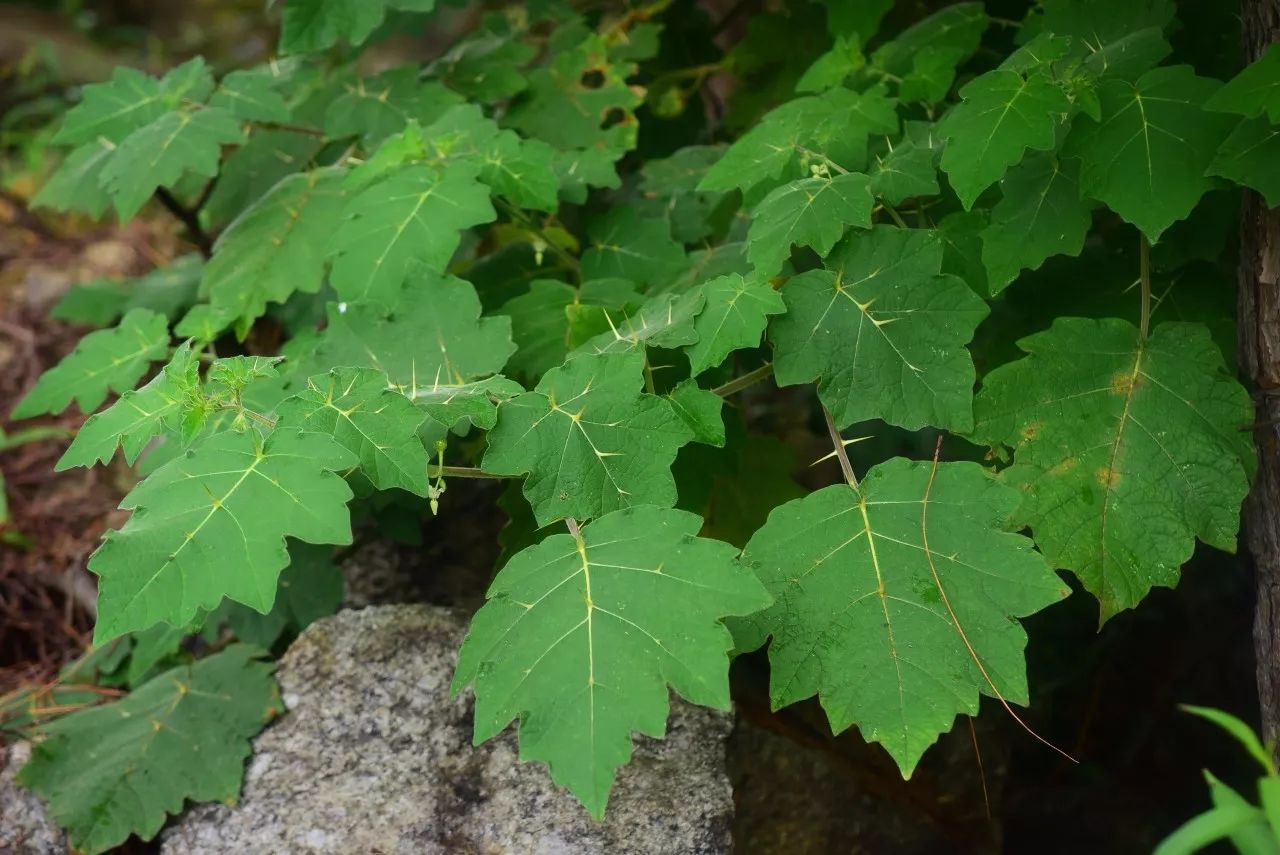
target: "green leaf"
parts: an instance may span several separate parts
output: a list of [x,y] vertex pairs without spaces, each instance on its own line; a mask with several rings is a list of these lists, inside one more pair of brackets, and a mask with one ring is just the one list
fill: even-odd
[[1196,540],[1234,552],[1240,507],[1256,464],[1252,443],[1241,429],[1250,423],[1253,409],[1247,392],[1225,371],[1221,354],[1204,326],[1171,322],[1157,326],[1144,346],[1135,327],[1126,321],[1059,318],[1049,330],[1023,339],[1018,345],[1030,355],[987,374],[977,399],[975,436],[982,441],[1014,449],[1014,463],[1002,476],[1026,495],[1017,522],[1030,527],[1041,551],[1053,566],[1070,570],[1100,599],[1102,620],[1136,605],[1154,585],[1173,586]]
[[84,86],[80,103],[66,113],[60,129],[53,139],[54,144],[80,145],[96,141],[119,143],[132,133],[150,124],[172,110],[183,100],[202,101],[214,87],[212,77],[202,58],[197,57],[172,70],[159,80],[132,68],[117,65],[110,81]]
[[775,189],[755,207],[747,242],[747,253],[758,277],[768,278],[780,272],[790,255],[793,245],[810,246],[821,256],[825,256],[842,236],[846,226],[870,227],[873,202],[867,175],[849,172],[831,178],[815,177],[792,182]]
[[982,260],[988,272],[989,292],[994,295],[1016,279],[1023,269],[1038,269],[1048,257],[1060,254],[1079,255],[1092,221],[1090,203],[1081,199],[1078,183],[1078,162],[1061,161],[1049,153],[1030,158],[1010,171],[1001,182],[1002,199],[991,210],[991,223],[982,231]]
[[730,545],[696,537],[702,519],[683,511],[643,507],[616,511],[582,528],[579,539],[558,533],[514,556],[495,579],[462,647],[453,683],[454,692],[473,682],[476,696],[475,742],[493,737],[518,716],[521,759],[547,762],[554,780],[572,791],[598,820],[604,815],[616,769],[630,759],[633,731],[663,737],[668,713],[668,684],[689,701],[721,709],[729,709],[728,654],[732,641],[720,618],[751,613],[770,602],[759,583],[738,565]]
[[442,57],[431,65],[431,71],[442,79],[444,83],[470,100],[490,104],[506,99],[523,91],[529,85],[526,76],[519,70],[537,55],[538,49],[517,39],[520,33],[510,30],[510,25],[505,16],[490,16],[483,21],[480,29],[467,38],[457,43]]
[[973,53],[978,47],[989,24],[989,20],[980,2],[965,2],[951,5],[919,21],[876,50],[872,56],[872,62],[887,72],[902,77],[911,71],[914,58],[923,48],[951,52],[955,56],[954,63],[958,64]]
[[133,388],[146,371],[150,362],[163,359],[168,355],[169,333],[164,317],[147,309],[134,309],[125,315],[118,326],[86,334],[71,353],[42,375],[36,385],[14,408],[12,418],[21,419],[43,414],[59,414],[75,400],[82,412],[91,413],[99,407],[110,392],[120,393]]
[[548,144],[539,140],[523,140],[513,132],[507,131],[499,134],[480,150],[478,178],[495,192],[505,197],[517,206],[551,212],[557,209],[559,181],[554,169],[557,152]]
[[491,429],[497,421],[498,405],[524,392],[520,384],[500,375],[481,380],[463,384],[437,384],[421,386],[407,393],[414,403],[424,411],[429,418],[445,429],[452,429],[465,421],[485,430]]
[[1274,776],[1277,772],[1271,751],[1266,748],[1252,728],[1240,719],[1224,711],[1212,708],[1192,705],[1180,705],[1180,709],[1214,724],[1238,742],[1260,766],[1264,774]]
[[276,79],[268,69],[260,68],[251,70],[238,70],[227,74],[209,100],[209,106],[223,109],[238,119],[268,122],[276,122],[289,115],[290,110],[285,100],[274,88]]
[[244,144],[232,151],[224,161],[217,182],[203,210],[213,223],[224,224],[231,221],[273,189],[285,177],[305,171],[324,146],[324,141],[317,136],[289,131],[258,128],[252,131]]
[[694,323],[698,341],[686,348],[693,376],[723,363],[731,352],[740,349],[758,347],[769,317],[786,312],[786,306],[780,294],[767,282],[754,277],[746,279],[736,273],[711,279],[702,285],[706,306],[697,316]]
[[860,170],[866,163],[868,139],[873,135],[897,135],[899,125],[895,103],[878,87],[861,93],[838,87],[816,96],[795,99],[770,112],[753,128],[741,136],[709,170],[698,186],[702,191],[726,191],[738,188],[747,194],[762,184],[771,187],[780,181],[810,177],[813,167],[834,164],[847,172]]
[[685,255],[683,247],[672,239],[670,224],[666,218],[643,218],[631,207],[615,207],[602,217],[595,220],[589,229],[590,246],[581,257],[581,275],[584,280],[615,278],[630,280],[642,289],[651,284],[659,284],[675,275],[684,263]]
[[630,283],[620,280],[591,280],[576,289],[560,281],[539,279],[531,281],[529,291],[507,301],[497,313],[512,318],[512,336],[518,348],[509,363],[512,368],[535,380],[548,370],[560,364],[571,350],[609,329],[615,329],[610,313],[622,318],[625,308],[640,301]]
[[726,435],[722,412],[724,399],[710,390],[702,389],[694,379],[687,379],[678,384],[673,390],[666,395],[677,413],[692,433],[694,441],[718,447],[725,445]]
[[528,475],[523,488],[540,526],[567,517],[582,519],[596,518],[615,510],[643,504],[671,506],[677,496],[670,468],[679,447],[691,440],[690,431],[666,399],[642,393],[644,357],[640,352],[575,357],[546,373],[535,389],[500,404],[497,426],[488,434],[488,446],[481,464],[484,471],[502,475]]
[[[1276,834],[1272,831],[1274,820],[1260,815],[1255,822],[1244,825],[1229,836],[1231,843],[1241,855],[1274,855],[1277,843]],[[1205,770],[1203,774],[1209,787],[1211,799],[1215,807],[1224,808],[1252,807],[1240,794]],[[1260,788],[1268,782],[1278,780],[1273,778],[1259,780]]]
[[1027,635],[1017,621],[1069,595],[1069,589],[1049,570],[1028,539],[1007,529],[1020,497],[973,463],[923,463],[896,458],[871,468],[858,489],[836,484],[777,508],[747,545],[742,558],[774,597],[774,606],[749,619],[731,623],[740,649],[754,649],[770,638],[770,697],[775,709],[818,694],[835,734],[857,724],[862,738],[881,743],[908,777],[927,747],[951,727],[957,714],[976,715],[981,694],[1020,704],[1028,703],[1024,655]]
[[180,421],[185,407],[192,398],[199,395],[198,355],[192,351],[189,343],[183,343],[160,373],[141,389],[126,391],[111,407],[90,417],[79,430],[70,446],[56,464],[55,470],[59,471],[76,466],[88,467],[109,461],[118,447],[122,448],[126,462],[132,465],[149,442],[164,432],[180,432]]
[[721,222],[736,203],[731,195],[720,191],[705,192],[697,190],[698,184],[715,162],[723,156],[725,146],[711,146],[689,146],[679,149],[668,157],[650,160],[641,168],[640,190],[645,201],[652,205],[644,208],[645,212],[664,212],[671,222],[672,236],[679,242],[688,244],[701,241],[715,233],[722,227]]
[[424,166],[409,166],[361,191],[348,203],[343,220],[330,239],[332,261],[331,284],[344,300],[373,300],[392,307],[414,264],[420,264],[433,273],[443,273],[459,244],[462,230],[495,219],[487,187],[476,180],[476,169],[457,163],[441,171]]
[[1247,117],[1257,117],[1264,114],[1274,123],[1280,123],[1280,43],[1272,42],[1258,60],[1249,65],[1234,78],[1226,83],[1205,102],[1205,108],[1209,110],[1234,113]]
[[269,302],[282,303],[297,291],[315,294],[323,283],[325,261],[347,200],[342,187],[344,173],[335,167],[287,176],[244,212],[219,236],[201,281],[200,292],[216,308],[236,313],[238,333],[243,337],[253,320],[264,313]]
[[1135,84],[1117,78],[1103,80],[1098,89],[1103,112],[1101,123],[1082,116],[1068,136],[1063,153],[1081,159],[1081,192],[1097,199],[1142,231],[1153,244],[1171,224],[1188,216],[1212,182],[1204,175],[1221,143],[1235,122],[1231,117],[1202,110],[1205,100],[1219,87],[1216,81],[1196,76],[1189,66],[1159,67],[1143,75]]
[[815,60],[804,73],[796,85],[796,92],[815,92],[842,85],[845,79],[862,68],[866,61],[861,49],[861,42],[857,37],[849,38],[837,36],[834,46]]
[[698,338],[695,322],[696,316],[702,311],[705,299],[701,288],[683,293],[666,293],[656,295],[645,302],[636,313],[617,325],[610,319],[610,329],[584,343],[574,352],[592,354],[634,352],[642,352],[645,346],[673,348],[694,344]]
[[405,395],[389,388],[386,374],[371,368],[336,368],[327,373],[309,377],[306,388],[277,406],[278,425],[329,435],[357,457],[364,473],[377,489],[400,488],[421,496],[427,495],[427,454],[417,432],[425,416]]
[[169,112],[126,137],[119,143],[109,162],[102,169],[100,182],[110,195],[121,220],[129,220],[152,195],[158,187],[170,187],[188,173],[210,178],[217,173],[223,145],[237,144],[243,140],[243,132],[238,121],[226,110],[211,107],[197,110]]
[[1161,842],[1154,851],[1154,855],[1193,855],[1215,842],[1242,833],[1260,822],[1265,823],[1265,816],[1257,808],[1247,804],[1236,804],[1212,808],[1186,822]]
[[126,283],[115,279],[103,278],[82,284],[72,285],[60,298],[50,311],[50,317],[71,323],[102,327],[110,325],[124,314],[130,295],[130,289]]
[[828,269],[807,272],[789,280],[781,291],[788,312],[774,321],[769,334],[775,349],[775,375],[780,386],[818,381],[818,395],[840,427],[875,417],[913,430],[928,425],[966,431],[972,424],[973,365],[966,346],[988,309],[959,277],[939,274],[943,256],[942,244],[936,232],[879,226],[864,234],[855,234],[827,258]]
[[902,139],[882,155],[876,155],[875,162],[868,170],[870,193],[894,206],[911,197],[936,195],[939,191],[936,163],[938,150],[943,142],[936,137],[934,125],[918,122],[906,122]]
[[390,314],[379,305],[358,303],[347,306],[329,305],[328,326],[312,352],[301,360],[294,373],[304,378],[335,366],[376,368],[386,373],[392,385],[403,391],[438,385],[462,384],[501,371],[513,349],[508,317],[480,318],[480,303],[470,282],[441,275],[424,275],[407,283],[396,302],[400,308]]
[[99,618],[94,633],[98,642],[163,621],[180,626],[190,623],[200,609],[213,609],[225,596],[263,612],[271,610],[280,570],[289,564],[285,536],[315,543],[350,544],[351,532],[346,504],[352,492],[338,474],[356,464],[356,457],[325,435],[281,428],[264,440],[252,432],[218,432],[152,473],[126,496],[120,507],[135,512],[121,529],[107,533],[88,565],[99,578]]
[[1250,118],[1241,122],[1219,148],[1205,174],[1220,176],[1258,191],[1265,197],[1268,207],[1273,208],[1280,207],[1280,126],[1273,125],[1261,118]]
[[344,594],[345,578],[333,561],[332,547],[290,541],[289,546],[290,565],[280,573],[276,600],[270,612],[265,615],[232,600],[224,600],[219,608],[209,614],[201,633],[216,640],[223,626],[227,625],[238,640],[269,650],[287,633],[298,633],[320,618],[336,613],[340,607]]
[[174,327],[174,333],[176,337],[194,339],[196,343],[202,346],[214,342],[236,319],[236,313],[224,306],[215,307],[209,304],[199,304],[191,308]]
[[385,0],[286,0],[283,13],[280,49],[282,53],[309,53],[325,50],[343,39],[353,46],[361,45],[383,21],[386,4]]
[[110,197],[101,184],[102,171],[116,151],[116,146],[105,138],[98,138],[76,148],[68,155],[31,200],[31,208],[41,207],[63,212],[81,211],[96,219],[100,218],[110,204]]
[[451,106],[461,103],[461,97],[435,81],[421,81],[417,66],[405,65],[368,77],[360,77],[344,82],[342,93],[328,104],[323,117],[323,130],[331,140],[358,136],[369,147],[406,127],[407,123],[416,120],[425,125]]
[[1104,0],[1042,0],[1039,4],[1039,18],[1032,18],[1033,32],[1045,31],[1064,36],[1072,36],[1085,41],[1095,50],[1122,39],[1129,34],[1151,27],[1162,29],[1173,21],[1176,11],[1174,0],[1133,0],[1120,4]]
[[960,90],[963,101],[944,117],[938,127],[939,135],[948,141],[942,156],[941,166],[965,208],[970,209],[981,192],[1003,177],[1010,167],[1020,162],[1028,149],[1044,151],[1055,148],[1058,125],[1072,108],[1065,94],[1047,74],[1037,73],[1026,75],[1004,69],[994,69],[971,81]]
[[147,841],[153,838],[169,816],[181,812],[185,802],[231,802],[238,798],[251,739],[274,714],[279,704],[270,664],[256,661],[253,648],[236,645],[187,667],[177,668],[156,677],[121,700],[70,714],[41,728],[46,738],[35,746],[30,762],[19,772],[18,781],[43,796],[53,816],[69,833],[73,846],[88,853],[101,853],[124,842],[132,833]]

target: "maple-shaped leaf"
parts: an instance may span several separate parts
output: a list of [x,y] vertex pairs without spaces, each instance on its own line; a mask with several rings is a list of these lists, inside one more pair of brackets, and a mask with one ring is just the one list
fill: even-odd
[[91,855],[114,848],[135,834],[143,840],[153,839],[170,815],[181,813],[187,801],[232,803],[238,798],[251,739],[280,709],[271,663],[258,661],[259,651],[246,645],[233,645],[195,663],[162,673],[117,701],[74,712],[41,727],[42,740],[35,745],[30,761],[18,772],[18,782],[42,796],[59,825],[68,831],[73,847]]
[[1153,244],[1171,224],[1186,217],[1213,183],[1205,174],[1219,146],[1236,122],[1231,116],[1206,111],[1202,105],[1220,87],[1216,81],[1196,76],[1191,66],[1157,67],[1134,82],[1111,78],[1102,81],[1098,88],[1102,113],[1101,122],[1080,116],[1067,139],[1062,153],[1081,159],[1081,191],[1086,195],[1101,201],[1127,221],[1138,227]]
[[496,218],[487,187],[476,179],[476,168],[463,164],[452,164],[440,171],[426,166],[409,166],[361,191],[348,203],[342,223],[331,237],[333,264],[330,279],[335,290],[346,300],[373,300],[392,307],[412,267],[420,264],[433,273],[442,273],[456,250],[463,230]]
[[575,352],[592,354],[634,352],[642,352],[646,346],[674,348],[693,344],[699,339],[694,320],[703,309],[705,298],[700,287],[687,292],[658,294],[648,300],[632,315],[621,321],[609,319],[610,329],[592,338],[580,346]]
[[99,407],[110,391],[119,393],[133,388],[152,362],[162,360],[168,355],[169,335],[165,317],[147,309],[134,309],[126,314],[116,327],[92,332],[82,338],[73,351],[41,376],[36,385],[14,408],[12,418],[21,419],[43,414],[58,414],[67,408],[74,399],[83,413],[91,413]]
[[418,435],[418,428],[426,416],[405,395],[388,387],[387,377],[382,371],[368,368],[335,368],[329,372],[308,378],[304,389],[279,404],[276,410],[279,425],[328,435],[357,457],[364,474],[377,489],[400,488],[421,496],[427,493],[427,454]]
[[[614,174],[612,164],[635,145],[637,124],[633,110],[643,102],[643,90],[629,86],[626,79],[637,70],[633,63],[616,61],[610,54],[605,38],[590,32],[574,44],[558,44],[552,47],[550,64],[527,72],[528,88],[507,113],[507,122],[528,137],[542,140],[565,152],[578,153],[590,151],[602,160],[598,165],[605,174],[587,182],[596,184]],[[579,32],[572,28],[565,28],[565,34]]]
[[301,359],[294,373],[304,378],[336,366],[375,368],[385,373],[393,386],[405,391],[426,386],[462,384],[500,371],[513,350],[508,317],[480,318],[481,306],[473,285],[454,277],[426,274],[410,280],[394,302],[400,307],[392,313],[375,304],[329,305],[328,326],[309,355]]
[[102,327],[109,325],[133,309],[147,309],[164,315],[171,320],[183,313],[195,300],[204,262],[199,253],[192,253],[174,259],[164,266],[156,268],[139,277],[123,280],[104,278],[71,286],[50,312],[52,316],[67,321]]
[[1120,4],[1105,0],[1042,0],[1027,23],[1033,35],[1042,31],[1064,36],[1072,36],[1087,42],[1092,50],[1098,50],[1131,34],[1149,28],[1163,29],[1173,21],[1176,11],[1174,0],[1133,0]]
[[127,391],[110,407],[90,417],[77,432],[73,441],[54,468],[59,471],[76,466],[91,466],[109,461],[118,447],[122,448],[126,462],[132,465],[149,442],[157,436],[179,425],[184,409],[199,392],[198,356],[187,342],[178,348],[169,362],[157,376],[140,389]]
[[754,127],[741,136],[710,169],[698,185],[703,191],[724,191],[739,189],[748,194],[761,185],[771,187],[780,180],[806,177],[811,174],[810,166],[836,166],[846,171],[860,170],[865,164],[868,138],[874,134],[897,134],[898,120],[894,101],[877,88],[860,93],[837,87],[819,95],[795,99],[771,111]]
[[694,323],[698,341],[686,348],[694,376],[721,364],[730,353],[736,350],[758,346],[770,316],[786,312],[786,306],[782,298],[769,282],[755,277],[746,278],[736,273],[710,279],[700,287],[705,298],[705,307],[697,316]]
[[1025,269],[1037,270],[1048,257],[1059,254],[1078,255],[1082,249],[1092,220],[1090,202],[1081,199],[1078,182],[1078,162],[1061,160],[1051,154],[1033,156],[1012,169],[1000,183],[1002,198],[991,210],[991,222],[982,232],[982,260],[987,270],[990,294],[999,293]]
[[939,191],[936,162],[942,143],[931,123],[905,122],[903,137],[883,153],[875,155],[873,164],[868,168],[869,188],[872,194],[895,206],[910,197],[936,195]]
[[479,172],[477,177],[495,192],[505,197],[517,206],[551,212],[557,209],[559,183],[554,168],[557,151],[542,140],[524,140],[513,132],[507,131],[497,135],[478,151]]
[[461,103],[462,97],[435,81],[423,81],[416,66],[404,65],[367,77],[357,77],[343,81],[341,94],[329,103],[324,113],[323,130],[329,138],[359,137],[369,147],[400,131],[411,121],[428,122],[451,106]]
[[1057,127],[1072,107],[1066,94],[1047,73],[1024,74],[1005,69],[994,69],[972,80],[960,90],[963,101],[949,112],[938,125],[938,132],[947,142],[940,165],[966,209],[970,209],[981,192],[1004,176],[1008,168],[1020,162],[1027,150],[1047,150],[1055,148]]
[[1103,620],[1138,603],[1154,585],[1175,585],[1181,565],[1191,558],[1196,538],[1221,549],[1234,551],[1241,504],[1255,466],[1255,453],[1244,427],[1250,423],[1253,409],[1247,391],[1226,372],[1220,351],[1203,325],[1168,322],[1155,328],[1146,344],[1128,321],[1059,318],[1048,331],[1024,338],[1018,345],[1030,355],[988,373],[975,403],[976,439],[1013,448],[1013,464],[1001,476],[1026,495],[1016,522],[1030,527],[1038,546],[1053,566],[1071,570],[1099,600]]
[[733,546],[695,536],[703,522],[696,514],[670,509],[639,507],[615,511],[583,527],[577,537],[557,533],[515,555],[494,580],[460,650],[452,691],[473,683],[476,699],[474,735],[477,744],[500,733],[513,719],[519,718],[520,759],[546,762],[556,783],[568,788],[598,820],[604,815],[616,769],[630,760],[633,731],[662,738],[669,710],[668,685],[690,702],[722,709],[730,708],[728,669],[732,640],[721,618],[747,614],[766,606],[770,600],[758,581],[737,563]]
[[110,204],[110,196],[101,185],[102,170],[109,162],[116,149],[116,145],[103,137],[83,144],[69,153],[56,170],[45,182],[31,200],[31,208],[42,207],[64,212],[81,211],[96,219],[102,215]]
[[100,182],[112,197],[113,203],[122,220],[129,220],[159,187],[171,187],[186,173],[207,177],[217,174],[222,146],[241,142],[244,134],[238,121],[231,113],[216,107],[207,108],[168,112],[149,124],[131,133],[121,141],[100,174]]
[[263,314],[269,302],[283,303],[296,291],[315,294],[323,284],[325,260],[346,203],[342,169],[324,168],[285,177],[260,199],[248,208],[219,236],[201,282],[200,293],[216,307],[235,312],[239,334],[243,336],[254,319]]
[[275,90],[275,78],[268,68],[233,71],[225,76],[209,99],[209,106],[223,109],[239,119],[273,122],[289,115],[289,107],[283,96]]
[[1280,207],[1280,127],[1260,117],[1244,119],[1221,145],[1207,169],[1207,174],[1225,177],[1244,186],[1250,187],[1263,194],[1270,208]]
[[491,16],[486,18],[475,32],[452,46],[444,55],[429,66],[430,71],[452,89],[460,93],[471,101],[490,104],[509,98],[523,91],[529,85],[526,76],[520,69],[538,54],[537,48],[520,40],[522,33],[504,16]]
[[837,36],[833,47],[816,58],[796,84],[796,92],[818,92],[832,87],[841,86],[848,77],[865,66],[866,60],[861,49],[861,42],[856,36],[852,38]]
[[963,714],[976,715],[983,694],[1011,703],[1028,703],[1024,650],[1028,637],[1018,621],[1069,595],[1069,588],[1052,572],[1027,538],[1009,531],[1009,519],[1020,497],[972,462],[930,464],[896,458],[871,468],[857,489],[841,483],[776,508],[746,546],[741,561],[756,573],[775,600],[771,608],[731,624],[740,649],[754,649],[770,638],[770,697],[774,709],[817,695],[836,734],[856,724],[863,739],[880,743],[909,777],[924,751]]
[[481,466],[488,473],[514,476],[528,474],[523,489],[540,526],[567,517],[592,519],[618,509],[644,504],[671,506],[677,497],[670,468],[678,449],[691,439],[691,433],[666,399],[642,393],[645,358],[641,352],[577,356],[545,374],[534,391],[520,395],[500,405],[497,425],[488,435],[488,444]]
[[286,0],[283,11],[280,49],[282,53],[305,53],[321,51],[332,46],[341,38],[353,45],[361,45],[382,21],[385,14],[385,2],[381,0]]
[[530,283],[529,290],[507,301],[497,313],[512,318],[512,337],[518,347],[509,364],[513,369],[535,379],[562,362],[569,352],[607,330],[616,329],[626,316],[626,309],[641,302],[631,283],[621,280],[590,280],[577,288],[555,280],[537,279]]
[[465,421],[485,430],[491,429],[496,424],[498,405],[524,392],[524,388],[519,383],[499,375],[463,384],[436,384],[421,386],[406,392],[410,399],[434,422],[444,429],[452,429]]
[[818,176],[791,182],[775,189],[755,207],[747,240],[747,253],[758,277],[767,278],[777,274],[790,256],[793,245],[810,246],[821,256],[825,256],[842,236],[846,226],[870,227],[873,201],[867,176],[859,173],[846,173],[831,178]]
[[977,49],[990,22],[981,2],[963,2],[948,6],[916,23],[876,49],[871,58],[876,66],[901,78],[911,72],[914,58],[923,50],[945,51],[953,57],[952,64],[957,65],[969,56]]
[[53,142],[57,144],[78,145],[100,140],[117,143],[176,108],[184,99],[195,102],[202,101],[213,88],[213,79],[203,59],[197,57],[173,69],[160,80],[132,68],[117,65],[110,81],[84,86],[80,103],[67,112]]
[[309,134],[258,127],[252,130],[246,142],[231,152],[224,160],[217,182],[202,211],[212,223],[221,224],[229,223],[274,188],[285,177],[304,171],[325,145],[320,137]]
[[769,334],[775,350],[775,375],[780,386],[818,381],[818,396],[840,427],[875,417],[913,430],[928,425],[966,431],[972,424],[973,365],[966,346],[988,311],[985,303],[957,276],[940,274],[944,249],[937,232],[879,226],[866,233],[855,233],[826,259],[827,269],[811,271],[791,278],[781,290],[788,311],[773,322]]
[[347,503],[353,493],[338,473],[356,465],[357,457],[326,435],[281,428],[263,440],[256,432],[223,431],[212,435],[152,473],[126,496],[120,507],[135,512],[120,530],[109,531],[89,562],[89,569],[100,577],[95,642],[164,622],[182,626],[192,621],[200,609],[213,609],[225,596],[265,613],[272,608],[280,570],[289,564],[284,538],[291,537],[311,543],[347,544],[352,538]]
[[581,257],[581,274],[584,280],[611,278],[627,279],[642,288],[674,276],[684,263],[685,255],[683,247],[672,238],[670,223],[666,218],[642,217],[631,206],[619,206],[611,209],[603,216],[594,221],[588,231],[590,245]]
[[203,346],[213,342],[237,320],[236,312],[222,306],[215,307],[209,304],[199,304],[192,307],[174,326],[174,333],[176,337],[184,339],[193,339],[197,345]]
[[1272,42],[1260,58],[1247,66],[1235,77],[1226,83],[1205,102],[1205,109],[1238,114],[1247,117],[1257,117],[1265,114],[1273,123],[1280,123],[1280,43]]

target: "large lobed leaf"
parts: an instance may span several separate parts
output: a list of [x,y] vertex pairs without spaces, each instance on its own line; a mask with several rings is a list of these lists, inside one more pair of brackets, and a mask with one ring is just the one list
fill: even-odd
[[119,845],[133,834],[150,841],[170,816],[182,812],[186,801],[232,803],[239,795],[251,739],[278,710],[278,698],[270,664],[257,661],[254,648],[237,644],[189,666],[177,668],[157,676],[119,701],[75,712],[42,727],[44,739],[36,745],[30,761],[19,771],[18,781],[47,799],[52,816],[67,830],[76,849],[94,855]]
[[1013,449],[1013,464],[1001,476],[1025,494],[1016,521],[1031,528],[1037,544],[1053,566],[1071,570],[1100,601],[1103,620],[1138,603],[1154,585],[1175,585],[1181,565],[1191,557],[1196,537],[1217,548],[1234,552],[1240,507],[1256,464],[1255,452],[1243,428],[1251,422],[1252,406],[1247,391],[1225,371],[1220,351],[1204,326],[1180,323],[1158,325],[1144,344],[1136,328],[1126,321],[1061,318],[1048,330],[1018,342],[1029,356],[987,374],[975,405],[977,439]]
[[731,625],[741,650],[755,649],[769,639],[771,701],[775,709],[817,694],[836,734],[855,724],[865,739],[881,743],[908,777],[926,748],[950,728],[957,714],[976,715],[981,694],[1020,704],[1028,702],[1024,655],[1027,635],[1017,620],[1064,598],[1070,591],[1032,548],[1031,540],[1006,530],[1020,497],[974,463],[922,463],[897,458],[871,468],[858,489],[841,483],[776,508],[744,548],[742,562],[755,571],[774,599],[773,607]]
[[453,684],[454,692],[474,682],[476,702],[474,731],[477,743],[494,736],[519,717],[520,759],[546,761],[556,782],[569,788],[598,820],[603,817],[617,768],[630,759],[632,731],[663,737],[668,713],[668,684],[689,701],[721,709],[729,709],[728,654],[733,642],[720,618],[751,613],[770,603],[762,585],[737,563],[732,545],[695,536],[703,523],[697,515],[670,509],[638,507],[615,511],[583,527],[578,537],[558,533],[514,556],[495,579],[461,649]]

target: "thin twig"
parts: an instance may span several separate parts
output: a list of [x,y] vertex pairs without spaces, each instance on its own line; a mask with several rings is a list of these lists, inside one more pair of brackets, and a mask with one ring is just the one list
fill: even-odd
[[728,397],[772,375],[773,371],[773,363],[766,363],[758,368],[710,390],[715,394],[721,397]]
[[829,410],[823,405],[822,410],[829,434],[834,446],[835,453],[839,461],[842,472],[846,481],[855,491],[860,488],[846,451],[844,442]]
[[177,219],[185,226],[190,240],[194,243],[205,258],[210,258],[212,254],[212,240],[204,231],[195,212],[183,206],[166,188],[158,187],[155,192],[155,198]]
[[474,467],[451,466],[429,465],[428,470],[429,477],[436,478],[441,476],[448,477],[479,479],[505,480],[508,476],[490,473]]
[[284,131],[323,138],[326,136],[324,131],[319,129],[283,123],[268,121],[255,121],[249,122],[252,126],[259,129]]

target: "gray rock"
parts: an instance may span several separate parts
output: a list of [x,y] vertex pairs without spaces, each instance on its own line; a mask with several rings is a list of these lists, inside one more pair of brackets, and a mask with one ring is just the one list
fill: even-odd
[[30,757],[30,743],[19,742],[0,752],[0,813],[0,853],[16,855],[60,855],[69,851],[64,834],[49,816],[44,803],[33,793],[14,784],[14,777]]
[[633,762],[621,770],[605,822],[596,824],[570,794],[553,784],[544,765],[519,763],[513,732],[472,748],[472,703],[467,695],[452,700],[447,692],[466,621],[452,612],[431,606],[386,606],[344,612],[310,626],[282,659],[278,675],[288,714],[258,738],[240,806],[208,805],[195,809],[164,836],[165,853],[285,853],[317,852],[508,853],[720,853],[731,849],[732,793],[725,767],[725,740],[732,723],[729,716],[675,702],[666,740],[637,738]]

